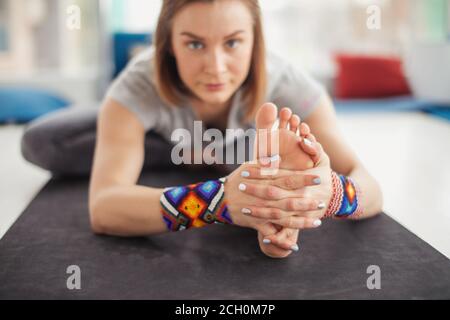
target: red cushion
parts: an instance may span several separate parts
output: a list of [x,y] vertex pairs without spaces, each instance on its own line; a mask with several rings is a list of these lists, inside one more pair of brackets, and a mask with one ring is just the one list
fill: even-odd
[[403,72],[401,60],[395,57],[369,56],[338,54],[336,58],[338,69],[335,91],[336,98],[372,98],[385,97],[399,95],[406,95],[411,93],[409,86]]

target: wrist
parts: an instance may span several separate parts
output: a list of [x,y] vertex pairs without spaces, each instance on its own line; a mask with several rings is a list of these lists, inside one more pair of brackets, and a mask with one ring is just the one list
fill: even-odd
[[362,194],[359,186],[352,178],[337,174],[336,172],[332,171],[331,173],[332,195],[326,212],[324,216],[332,218],[357,218],[362,212],[361,198]]
[[243,227],[247,227],[247,224],[245,220],[247,217],[242,214],[240,206],[237,205],[236,202],[231,200],[238,189],[238,185],[236,183],[233,179],[233,173],[232,175],[227,176],[225,180],[223,185],[224,189],[224,200],[228,206],[228,212],[230,216],[231,221],[233,221],[233,224]]
[[161,211],[163,218],[168,230],[173,231],[180,231],[186,229],[203,227],[209,224],[218,223],[220,224],[233,223],[230,216],[224,193],[224,186],[225,178],[215,180],[211,180],[185,186],[172,187],[164,189],[160,198]]

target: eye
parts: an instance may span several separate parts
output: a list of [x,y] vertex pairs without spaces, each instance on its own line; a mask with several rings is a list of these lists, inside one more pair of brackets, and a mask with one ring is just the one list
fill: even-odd
[[195,50],[199,49],[201,48],[199,47],[204,45],[200,42],[198,41],[192,41],[188,43],[188,47],[191,49]]
[[230,48],[234,48],[238,45],[237,44],[241,42],[240,40],[236,39],[232,39],[228,41],[227,40],[227,44]]

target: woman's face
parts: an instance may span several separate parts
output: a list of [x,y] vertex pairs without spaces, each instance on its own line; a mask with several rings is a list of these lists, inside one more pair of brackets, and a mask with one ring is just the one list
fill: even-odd
[[244,81],[248,74],[253,46],[253,25],[251,13],[241,1],[235,0],[217,1],[211,4],[197,2],[186,6],[174,17],[172,29],[172,48],[177,64],[177,68],[182,81],[201,102],[213,106],[220,106],[227,102]]

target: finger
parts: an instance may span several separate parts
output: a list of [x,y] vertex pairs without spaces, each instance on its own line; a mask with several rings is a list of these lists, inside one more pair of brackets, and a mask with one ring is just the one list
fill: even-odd
[[[271,244],[271,240],[267,238],[263,238],[262,234],[258,232],[258,238],[261,250],[268,256],[274,258],[283,258],[289,256],[292,252],[292,250],[288,249],[290,250],[283,249],[278,246]],[[293,241],[296,241],[296,237],[295,240]]]
[[299,229],[310,229],[319,227],[322,223],[320,219],[315,218],[301,217],[295,216],[291,216],[289,217],[283,218],[281,219],[271,220],[271,222],[277,224],[286,228]]
[[296,196],[296,193],[290,190],[286,190],[274,185],[266,184],[256,184],[244,181],[238,185],[239,190],[247,194],[263,199],[274,200],[278,200]]
[[[268,239],[272,236],[276,236],[280,241],[282,236],[285,236],[285,232],[281,232],[287,228],[284,228],[278,225],[268,222],[267,223],[261,224],[257,227],[258,233],[258,237],[259,241],[263,243],[266,249],[270,248],[271,249],[276,249],[273,251],[278,251],[277,248],[280,248],[271,244],[271,240]],[[296,237],[295,236],[294,241],[296,241]]]
[[295,229],[283,228],[280,232],[274,235],[269,237],[273,245],[285,250],[289,250],[298,251],[297,239],[293,236],[296,232],[296,230]]
[[315,165],[317,165],[319,162],[323,153],[323,149],[321,144],[317,142],[313,142],[315,151],[316,152],[315,154],[311,154],[311,157]]
[[324,202],[320,200],[308,198],[299,198],[301,192],[301,190],[296,192],[297,197],[294,197],[277,200],[271,200],[263,201],[264,206],[257,206],[260,207],[277,208],[281,210],[284,216],[289,216],[293,214],[286,214],[283,212],[290,212],[288,213],[296,212],[295,214],[299,212],[303,212],[312,211],[322,210],[325,206]]
[[278,170],[280,166],[281,158],[279,154],[276,154],[270,157],[262,157],[258,159],[258,162],[261,167],[261,168],[260,172],[262,176],[273,175],[277,174]]
[[313,161],[316,165],[322,160],[326,160],[323,158],[327,158],[327,157],[324,150],[322,145],[318,142],[316,140],[314,136],[314,135],[311,134],[307,136],[308,140],[309,140],[312,142],[314,150],[315,150],[315,155],[313,150],[310,155]]
[[318,150],[318,154],[320,155],[325,153],[323,147],[320,142],[315,142],[317,150]]
[[300,146],[304,152],[311,156],[312,159],[315,164],[319,161],[320,157],[320,147],[318,146],[318,142],[315,141],[315,138],[313,141],[312,138],[313,137],[310,133],[306,138],[300,139],[302,140],[298,142]]
[[272,179],[292,175],[293,171],[278,168],[276,174],[268,176],[262,169],[259,165],[247,165],[240,173],[241,177],[248,179],[262,180]]
[[[247,163],[241,166],[238,170],[242,170],[240,172],[241,177],[251,180],[269,180],[267,179],[273,180],[279,178],[286,177],[292,175],[300,174],[304,174],[302,170],[297,171],[295,170],[291,170],[279,168],[275,171],[277,172],[272,175],[267,175],[264,171],[259,164],[253,161]],[[319,150],[323,150],[321,147],[320,143],[317,142],[317,146]]]
[[306,138],[307,138],[312,142],[314,143],[318,141],[317,140],[313,134],[312,133],[308,133],[306,136]]
[[273,235],[272,235],[265,237],[263,241],[266,240],[265,244],[266,243],[269,243],[283,250],[287,250],[298,251],[299,249],[298,245],[297,244],[299,231],[298,229],[284,228],[282,230]]
[[316,146],[317,142],[315,141],[316,140],[311,138],[314,137],[310,134],[301,139],[298,143],[299,143],[304,151],[310,155],[314,155],[317,154],[318,151]]
[[287,217],[293,215],[295,215],[295,212],[287,212],[278,208],[262,207],[251,206],[247,206],[241,209],[242,213],[256,218],[265,219],[272,219],[276,220]]
[[263,223],[259,224],[256,228],[258,232],[262,235],[263,238],[273,235],[279,232],[282,228],[281,226],[273,224],[274,223],[266,222],[268,223]]
[[290,108],[285,108],[287,107],[280,109],[279,118],[279,129],[287,129],[288,122],[292,115],[292,112]]
[[300,123],[300,119],[299,116],[294,114],[293,116],[292,114],[290,121],[289,119],[290,130],[295,133],[297,133],[298,127]]
[[321,183],[320,177],[316,175],[302,174],[292,174],[294,175],[289,175],[282,177],[273,179],[270,183],[274,186],[287,190],[296,190],[304,187],[309,186],[317,185]]
[[300,125],[300,135],[304,137],[305,137],[310,134],[311,130],[310,132],[310,127],[304,122],[303,121]]
[[[242,213],[256,218],[265,219],[280,219],[292,216],[310,217],[319,215],[321,213],[318,210],[324,209],[325,205],[322,201],[310,199],[293,198],[289,198],[276,201],[265,201],[268,205],[263,205],[257,206],[251,205],[241,208]],[[294,210],[289,209],[290,207],[294,207]],[[316,211],[318,212],[311,213],[311,211]]]

